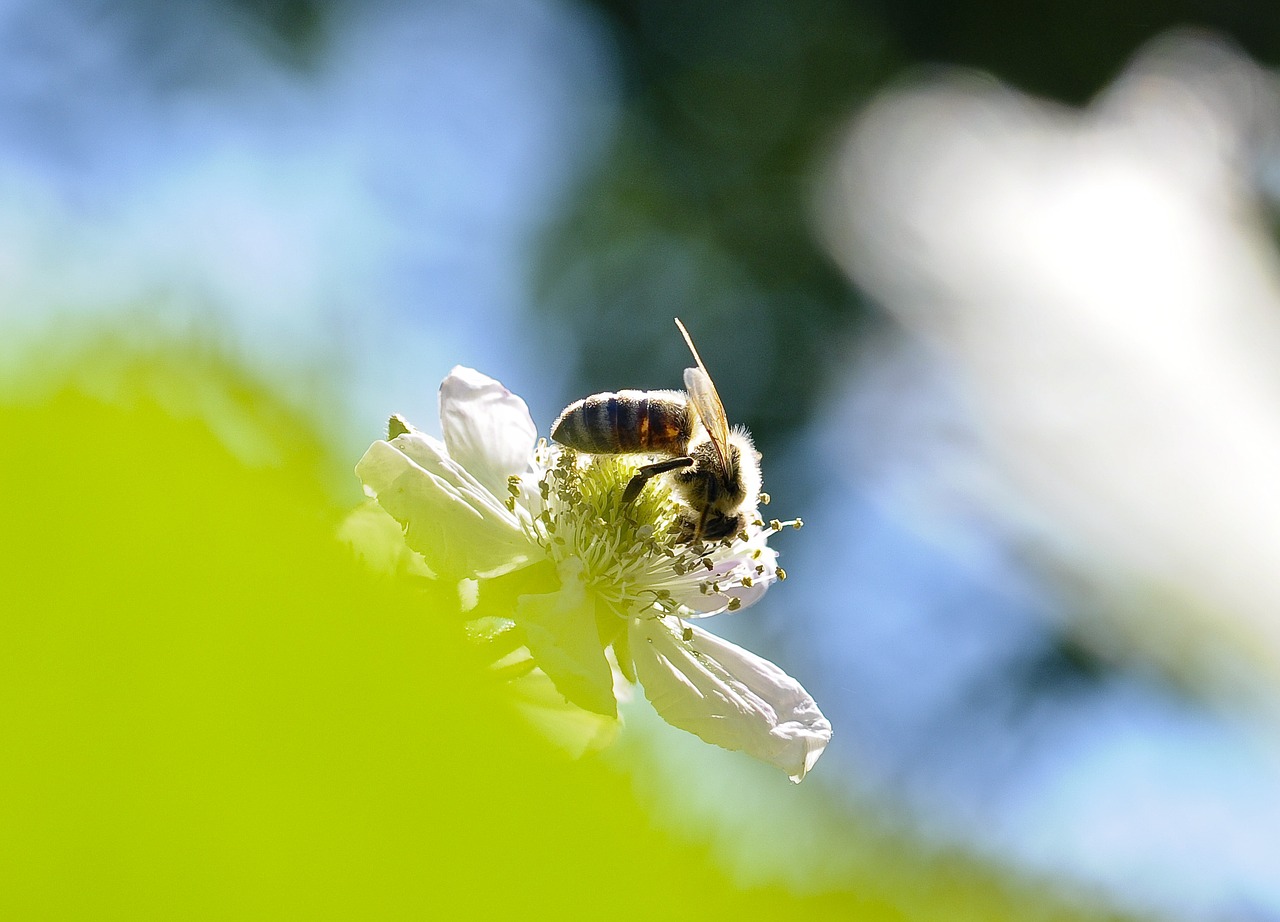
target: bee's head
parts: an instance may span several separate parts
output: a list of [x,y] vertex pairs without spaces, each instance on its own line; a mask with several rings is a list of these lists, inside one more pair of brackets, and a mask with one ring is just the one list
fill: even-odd
[[704,541],[719,541],[732,538],[745,529],[745,518],[741,513],[727,514],[709,508],[705,515],[701,518],[698,538]]

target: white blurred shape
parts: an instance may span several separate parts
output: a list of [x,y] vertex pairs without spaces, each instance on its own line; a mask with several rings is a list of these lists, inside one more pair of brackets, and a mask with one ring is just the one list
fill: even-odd
[[1104,616],[1083,627],[1097,643],[1143,654],[1216,686],[1276,689],[1280,682],[1280,332],[1280,266],[1255,200],[1252,173],[1276,131],[1276,97],[1272,79],[1221,43],[1184,34],[1155,44],[1089,111],[1074,113],[970,76],[944,79],[889,92],[858,118],[843,150],[823,217],[832,248],[852,276],[907,326],[932,342],[960,372],[995,456],[1005,466],[1024,515],[1049,545],[1108,593]]

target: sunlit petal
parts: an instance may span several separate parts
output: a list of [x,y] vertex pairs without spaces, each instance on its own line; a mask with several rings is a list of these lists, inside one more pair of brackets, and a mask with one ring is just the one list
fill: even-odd
[[528,648],[536,661],[566,699],[584,709],[610,717],[616,716],[617,708],[613,688],[613,671],[607,660],[597,627],[594,600],[585,589],[580,561],[568,560],[560,565],[562,587],[558,592],[523,596],[518,601],[515,621],[525,630]]
[[802,686],[772,663],[694,626],[683,626],[672,618],[639,620],[633,624],[631,642],[638,677],[653,707],[667,722],[726,749],[740,750],[782,768],[797,783],[813,767],[831,738],[831,726]]
[[355,469],[370,495],[405,528],[407,546],[421,554],[435,573],[453,578],[496,576],[529,563],[533,548],[513,515],[501,508],[498,515],[484,498],[444,476],[428,471],[389,442],[374,441]]
[[524,400],[507,390],[500,382],[465,366],[456,366],[440,385],[439,410],[444,439],[450,457],[482,483],[496,496],[507,496],[508,477],[526,472],[537,436],[537,431]]
[[496,494],[456,460],[450,456],[442,442],[419,431],[412,431],[398,436],[390,442],[392,446],[406,455],[416,464],[467,495],[470,502],[478,508],[499,517],[513,517],[513,512],[507,508],[502,499],[507,495],[505,491]]
[[372,569],[386,573],[401,573],[430,578],[436,577],[420,555],[407,546],[403,527],[374,500],[367,500],[349,514],[339,527],[337,537]]
[[733,554],[715,563],[709,571],[695,573],[696,580],[688,580],[671,585],[673,601],[689,609],[691,618],[707,617],[727,611],[739,611],[753,605],[763,597],[766,591],[777,579],[777,554],[765,542],[766,533],[760,532],[748,542],[735,544]]
[[570,703],[543,671],[535,670],[511,683],[516,707],[555,744],[575,758],[605,749],[617,739],[621,725],[621,720],[582,709]]

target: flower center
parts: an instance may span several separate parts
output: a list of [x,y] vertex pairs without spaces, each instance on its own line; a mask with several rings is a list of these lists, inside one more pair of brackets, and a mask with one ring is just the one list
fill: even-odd
[[633,619],[649,612],[676,613],[679,607],[673,599],[673,591],[688,584],[692,573],[710,571],[712,546],[682,543],[681,505],[673,497],[665,477],[652,478],[638,496],[624,504],[623,493],[638,469],[638,460],[624,456],[582,455],[564,448],[552,463],[540,487],[544,506],[535,523],[535,537],[557,563],[573,557],[582,562],[585,581],[599,599],[619,617]]

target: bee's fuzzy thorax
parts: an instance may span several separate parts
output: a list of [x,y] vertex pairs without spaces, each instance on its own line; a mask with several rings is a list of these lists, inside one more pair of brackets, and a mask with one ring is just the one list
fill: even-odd
[[738,465],[737,477],[745,492],[742,504],[744,511],[753,510],[758,506],[760,493],[762,488],[761,455],[756,449],[749,431],[741,425],[731,428],[729,445],[737,449]]

